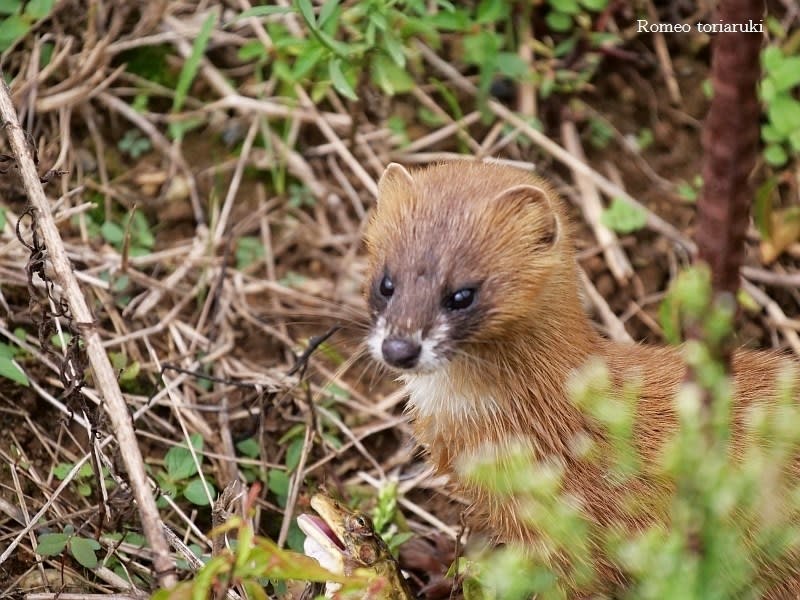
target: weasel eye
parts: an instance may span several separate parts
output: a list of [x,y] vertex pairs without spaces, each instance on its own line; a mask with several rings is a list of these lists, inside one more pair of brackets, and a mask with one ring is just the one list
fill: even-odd
[[394,292],[394,285],[392,281],[388,276],[384,276],[381,281],[379,287],[379,292],[383,297],[388,298],[392,296]]
[[444,305],[447,310],[462,310],[467,308],[472,305],[476,296],[476,290],[473,288],[465,288],[457,291],[445,299]]

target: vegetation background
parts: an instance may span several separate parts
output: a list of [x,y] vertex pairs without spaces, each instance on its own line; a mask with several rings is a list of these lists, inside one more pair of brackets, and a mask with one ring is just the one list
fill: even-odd
[[[233,480],[256,484],[249,518],[256,532],[291,550],[303,549],[295,518],[321,483],[372,514],[422,597],[520,597],[560,593],[547,568],[516,579],[522,559],[509,551],[482,561],[460,560],[464,502],[431,473],[410,437],[396,385],[362,356],[361,225],[374,200],[376,179],[390,160],[412,166],[471,157],[504,161],[551,178],[573,208],[588,309],[609,337],[657,342],[676,339],[677,330],[664,294],[685,264],[701,175],[700,126],[709,103],[709,35],[639,32],[637,19],[671,23],[715,20],[709,3],[594,0],[440,2],[417,0],[222,2],[0,0],[0,65],[41,170],[59,229],[128,403],[163,521],[190,550],[175,549],[180,578],[191,578],[199,566],[192,557],[229,557],[208,535],[229,508],[212,502]],[[9,150],[0,159],[0,429],[0,596],[50,598],[54,592],[147,592],[157,587],[111,430],[100,405],[100,394],[81,354],[84,324],[70,319],[34,236],[36,226]],[[800,150],[800,13],[793,2],[768,2],[764,18],[762,156],[753,177],[759,182],[740,302],[745,314],[736,332],[742,346],[787,348],[800,355],[798,157]],[[750,597],[758,592],[744,574],[730,590],[714,579],[714,553],[686,561],[688,536],[633,540],[629,570],[644,583],[633,597]],[[298,596],[290,556],[266,544],[262,552],[285,559],[284,568],[234,575],[250,581],[249,595]],[[716,482],[695,463],[706,442],[697,430],[673,461],[674,476]],[[548,498],[566,541],[580,540],[583,525],[557,501],[557,479]],[[765,436],[795,444],[796,416],[788,407],[779,422],[764,417]],[[800,536],[782,520],[763,539],[785,553]],[[196,593],[223,582],[237,564],[224,558],[218,571],[193,578]],[[718,506],[720,488],[688,487],[695,506]],[[765,469],[753,466],[729,495],[760,482]],[[702,280],[688,279],[682,290],[692,299],[705,294]],[[701,531],[722,532],[716,513],[700,519]],[[603,389],[602,374],[583,382]]]

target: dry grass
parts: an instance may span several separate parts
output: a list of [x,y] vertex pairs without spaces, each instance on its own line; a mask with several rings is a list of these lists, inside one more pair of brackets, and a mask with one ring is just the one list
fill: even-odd
[[[280,439],[294,425],[302,443],[283,508],[266,489],[261,492],[254,519],[262,531],[285,544],[295,512],[304,509],[306,492],[321,482],[353,492],[353,486],[378,487],[389,478],[400,481],[401,507],[414,534],[458,537],[460,505],[415,451],[402,415],[402,396],[359,354],[364,324],[360,227],[374,199],[377,178],[390,160],[413,164],[461,158],[459,147],[480,158],[501,157],[513,164],[575,179],[584,199],[593,193],[632,198],[621,181],[600,174],[582,159],[573,127],[564,130],[563,148],[496,100],[488,103],[491,125],[481,123],[474,81],[421,43],[416,46],[424,69],[454,89],[465,112],[453,118],[432,85],[424,84],[391,106],[396,112],[421,103],[440,116],[443,125],[414,131],[410,143],[330,93],[316,106],[299,86],[296,101],[276,96],[274,81],[258,82],[251,64],[237,60],[236,51],[249,40],[270,41],[259,19],[231,20],[248,2],[226,6],[182,111],[170,112],[174,90],[144,81],[123,68],[129,50],[168,45],[170,70],[179,71],[210,8],[207,2],[99,2],[87,11],[81,2],[67,0],[2,58],[22,127],[33,134],[42,172],[51,168],[68,174],[52,177],[45,187],[65,249],[95,321],[77,323],[61,313],[62,287],[45,290],[54,273],[16,237],[31,243],[35,221],[22,216],[27,206],[13,166],[0,181],[7,222],[0,234],[0,337],[25,352],[18,359],[31,384],[25,388],[0,377],[0,550],[0,594],[50,599],[57,591],[131,595],[148,590],[143,582],[134,591],[107,565],[87,572],[68,556],[45,558],[35,556],[38,535],[72,525],[81,537],[98,537],[108,563],[152,582],[150,553],[130,544],[113,542],[106,534],[140,527],[127,487],[122,450],[101,407],[108,391],[64,366],[79,364],[79,344],[53,346],[53,335],[98,333],[103,346],[140,370],[121,385],[150,475],[163,471],[166,451],[200,433],[205,443],[201,474],[219,489],[249,473],[266,481],[270,470],[285,470],[287,444]],[[660,263],[677,265],[693,246],[686,234],[645,207],[649,232],[619,240],[599,223],[596,205],[581,207],[603,246],[588,236],[582,250],[590,299],[606,331],[617,337],[659,335],[653,314],[662,289],[649,289],[638,279],[634,248],[661,240]],[[775,292],[793,276],[750,264],[748,290],[767,315],[753,317],[765,337],[800,354],[799,323],[784,313],[797,314],[797,290]],[[170,499],[158,515],[177,538],[211,552],[209,509]],[[135,231],[117,247],[92,232],[99,204],[106,215],[144,214],[157,238],[151,252],[137,256]],[[53,475],[56,465],[88,463],[105,467],[117,486],[107,491],[91,476],[92,496],[76,494],[77,467],[62,482]],[[117,149],[125,131],[139,129],[153,150],[134,160]],[[178,144],[166,136],[168,122],[198,118],[202,125]],[[590,282],[607,268],[619,289],[612,304]],[[308,191],[305,203],[273,185],[285,173]],[[336,324],[342,327],[324,347],[303,355],[311,339]],[[235,442],[254,437],[262,450],[257,460],[242,455]],[[254,238],[263,250],[244,266],[236,261],[248,248]],[[143,88],[151,98],[147,111],[134,111],[130,105]],[[52,44],[52,58],[45,68],[38,65],[46,44]],[[792,247],[783,265],[793,266],[798,250]],[[298,29],[294,15],[276,15]],[[644,181],[664,191],[661,177]],[[563,183],[566,196],[578,197],[571,184]],[[23,341],[12,333],[19,327],[29,333]]]

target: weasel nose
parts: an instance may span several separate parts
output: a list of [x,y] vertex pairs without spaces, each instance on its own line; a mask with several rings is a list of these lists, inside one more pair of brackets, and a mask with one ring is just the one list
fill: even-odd
[[414,341],[404,338],[393,337],[384,339],[382,346],[382,353],[386,362],[391,365],[400,368],[409,368],[414,367],[421,352],[421,345]]

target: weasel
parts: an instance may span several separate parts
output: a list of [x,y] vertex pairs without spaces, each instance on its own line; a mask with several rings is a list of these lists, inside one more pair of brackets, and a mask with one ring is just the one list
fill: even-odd
[[[571,402],[565,386],[569,375],[594,355],[604,360],[616,385],[632,378],[641,382],[634,429],[634,444],[644,464],[656,462],[664,442],[678,427],[673,401],[686,369],[677,348],[613,342],[596,333],[580,301],[571,227],[560,198],[544,180],[517,168],[477,162],[444,163],[411,172],[397,164],[390,164],[380,179],[377,206],[365,230],[368,265],[365,292],[371,323],[366,345],[373,358],[396,372],[407,390],[415,434],[440,472],[450,474],[485,516],[488,527],[501,539],[535,543],[536,535],[522,518],[519,507],[473,486],[459,473],[459,464],[487,446],[500,450],[521,442],[534,459],[555,459],[563,466],[565,490],[578,496],[588,517],[606,525],[623,521],[636,527],[624,506],[621,490],[613,486],[602,466],[576,457],[575,441],[582,436],[600,439],[596,426]],[[743,421],[748,405],[775,400],[774,381],[785,361],[776,353],[740,350],[734,356],[735,400],[733,430]],[[662,483],[641,478],[630,484],[649,506],[668,494]],[[800,586],[790,583],[771,597],[796,596]],[[601,567],[600,577],[612,581],[620,577],[613,566]]]

